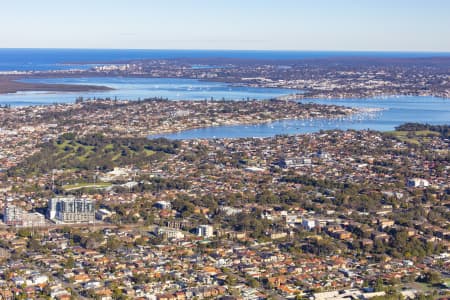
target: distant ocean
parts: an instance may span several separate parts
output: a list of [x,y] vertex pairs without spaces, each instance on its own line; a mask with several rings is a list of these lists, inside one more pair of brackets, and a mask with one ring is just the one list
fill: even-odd
[[85,69],[97,64],[138,59],[163,59],[186,58],[214,58],[273,59],[277,60],[288,59],[307,59],[318,58],[349,57],[353,56],[364,57],[382,57],[403,58],[426,57],[435,57],[450,56],[450,53],[432,52],[365,52],[349,51],[345,52],[335,51],[254,51],[250,50],[246,51],[242,50],[150,50],[86,49],[12,49],[0,48],[0,71],[35,71],[60,70],[78,68]]

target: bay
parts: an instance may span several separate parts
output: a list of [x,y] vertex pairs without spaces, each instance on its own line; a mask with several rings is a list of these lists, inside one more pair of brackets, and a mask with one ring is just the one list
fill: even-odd
[[[389,131],[394,130],[396,126],[409,122],[416,122],[440,125],[445,124],[450,125],[450,99],[445,99],[433,97],[398,96],[392,96],[390,97],[359,99],[307,99],[300,101],[305,103],[309,102],[323,104],[331,104],[362,108],[368,110],[366,112],[338,119],[281,120],[269,123],[250,125],[242,125],[210,127],[190,130],[170,134],[154,135],[148,137],[150,138],[163,137],[171,139],[198,139],[268,137],[286,134],[291,135],[317,132],[321,130],[329,130],[338,129],[345,130],[350,129],[359,130],[368,129],[382,131]],[[375,108],[382,109],[378,111],[371,111]]]
[[298,91],[287,89],[263,88],[230,85],[225,83],[217,82],[209,82],[192,79],[163,78],[108,77],[94,77],[90,78],[62,78],[40,79],[33,79],[21,80],[25,82],[59,84],[90,85],[98,85],[112,87],[115,90],[94,92],[22,92],[0,95],[0,105],[8,104],[12,106],[18,106],[41,105],[57,103],[73,103],[77,97],[90,98],[107,98],[125,100],[134,100],[157,97],[167,98],[170,100],[200,100],[211,99],[218,100],[267,99],[290,94]]
[[[382,111],[361,114],[342,119],[294,120],[284,120],[265,124],[211,127],[193,130],[163,136],[171,138],[255,137],[264,137],[279,134],[293,134],[315,132],[324,129],[370,129],[388,131],[405,122],[418,122],[434,124],[450,124],[450,100],[430,97],[392,97],[361,99],[308,99],[301,102],[309,102],[369,108],[382,108]],[[40,71],[74,69],[87,69],[97,64],[143,59],[210,58],[270,59],[269,60],[330,58],[339,57],[377,57],[402,58],[450,56],[450,53],[414,52],[296,51],[262,51],[182,50],[102,49],[0,49],[0,72],[23,71]],[[92,92],[21,92],[13,94],[0,95],[0,105],[8,104],[13,106],[46,105],[56,103],[73,103],[78,96],[86,98],[112,98],[136,100],[151,97],[161,97],[173,100],[201,100],[213,98],[219,100],[265,99],[290,94],[295,91],[283,89],[271,89],[231,86],[224,83],[202,82],[188,79],[144,78],[60,78],[56,79],[37,79],[36,82],[105,85],[116,89],[112,91]],[[192,68],[207,68],[211,66],[195,65]]]

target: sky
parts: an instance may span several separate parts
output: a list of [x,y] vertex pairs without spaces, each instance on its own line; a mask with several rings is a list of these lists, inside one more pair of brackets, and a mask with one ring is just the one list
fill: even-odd
[[38,0],[0,0],[0,48],[77,48],[152,49],[217,49],[280,50],[397,51],[431,51],[450,52],[450,0],[444,0]]

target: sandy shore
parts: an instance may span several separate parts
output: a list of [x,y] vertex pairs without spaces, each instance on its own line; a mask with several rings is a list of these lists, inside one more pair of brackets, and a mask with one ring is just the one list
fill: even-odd
[[21,77],[9,76],[0,76],[0,94],[14,93],[18,92],[37,91],[63,92],[76,92],[99,91],[103,91],[114,90],[111,88],[106,86],[88,85],[57,84],[31,83],[27,83],[16,81]]

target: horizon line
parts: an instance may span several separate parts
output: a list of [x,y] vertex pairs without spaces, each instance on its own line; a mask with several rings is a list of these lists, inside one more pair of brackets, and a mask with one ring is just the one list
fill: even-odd
[[246,52],[332,52],[344,52],[367,53],[427,53],[446,54],[450,54],[450,50],[445,51],[437,50],[356,50],[352,49],[346,50],[336,50],[314,49],[231,49],[209,48],[203,48],[198,49],[192,48],[102,48],[104,47],[95,48],[85,47],[87,48],[79,47],[0,47],[1,50],[28,50],[26,49],[35,50],[106,50],[125,51],[129,50],[142,51],[214,51],[235,52],[239,51]]

